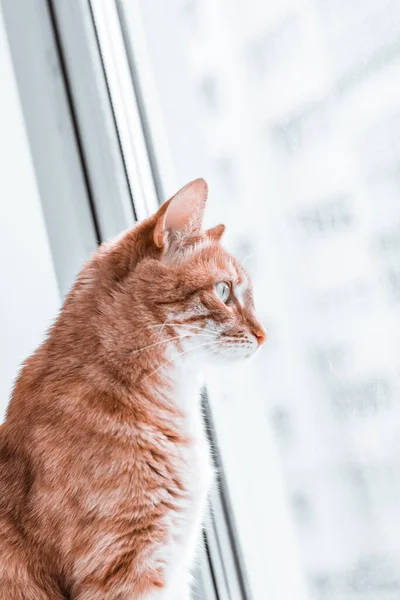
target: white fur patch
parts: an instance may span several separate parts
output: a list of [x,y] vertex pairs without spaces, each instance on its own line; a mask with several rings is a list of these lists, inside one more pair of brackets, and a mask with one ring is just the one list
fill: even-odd
[[235,296],[239,302],[242,307],[245,305],[245,294],[248,287],[248,282],[244,280],[241,284],[237,284],[234,288],[234,292]]
[[[180,364],[173,367],[170,373],[174,389],[171,401],[176,402],[183,414],[185,432],[192,441],[189,445],[180,449],[180,456],[187,467],[182,475],[185,486],[189,493],[189,498],[181,503],[180,512],[169,515],[172,536],[169,543],[158,550],[158,557],[166,566],[166,588],[160,598],[183,600],[189,599],[189,591],[191,579],[191,571],[205,513],[208,493],[213,479],[213,471],[211,457],[208,443],[204,429],[200,398],[201,382],[196,372]],[[152,594],[149,599],[153,600]]]

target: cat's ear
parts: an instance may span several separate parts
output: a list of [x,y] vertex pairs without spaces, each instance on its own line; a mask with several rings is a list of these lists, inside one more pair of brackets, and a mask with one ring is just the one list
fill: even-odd
[[203,217],[208,193],[208,186],[204,179],[199,178],[185,185],[169,202],[167,209],[158,219],[155,226],[153,235],[154,243],[160,248],[166,248],[168,241],[168,235],[170,231],[180,239],[188,238],[201,234]]
[[224,224],[220,224],[216,226],[213,226],[215,227],[209,229],[205,232],[208,237],[214,241],[219,242],[222,237],[224,233],[226,228]]

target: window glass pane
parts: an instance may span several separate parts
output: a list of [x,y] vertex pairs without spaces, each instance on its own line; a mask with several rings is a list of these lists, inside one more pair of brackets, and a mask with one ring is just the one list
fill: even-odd
[[241,542],[255,599],[393,600],[400,596],[400,303],[400,4],[394,0],[281,0],[277,3],[253,0],[139,0],[173,163],[180,184],[201,175],[210,182],[209,224],[227,223],[226,245],[244,260],[254,279],[258,311],[269,332],[269,342],[253,361],[214,376],[210,384],[212,405]]
[[34,173],[9,49],[2,15],[0,11],[0,191],[0,254],[1,260],[0,295],[0,423],[2,422],[20,365],[35,349],[42,340],[45,332],[56,314],[60,304],[60,297],[40,201]]

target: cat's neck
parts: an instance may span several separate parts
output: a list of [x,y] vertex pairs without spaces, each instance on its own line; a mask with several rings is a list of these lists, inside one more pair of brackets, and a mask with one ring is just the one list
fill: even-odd
[[200,369],[188,364],[174,361],[168,364],[168,366],[158,372],[156,376],[150,377],[138,385],[137,390],[143,393],[146,398],[150,398],[166,414],[171,411],[180,416],[184,423],[186,432],[192,436],[199,437],[203,436],[203,423],[201,405],[201,390],[204,384],[202,373]]
[[170,400],[175,401],[182,411],[190,410],[190,407],[200,403],[200,395],[201,389],[204,384],[202,372],[198,367],[177,361],[170,363],[164,371],[163,376],[156,380],[149,377],[149,382],[155,393],[164,393],[167,389],[167,394]]
[[[90,355],[84,346],[67,348],[61,344],[57,347],[58,353],[57,370],[47,370],[45,377],[53,377],[58,381],[66,377],[70,373],[81,373],[89,388],[100,397],[110,397],[128,407],[138,403],[144,408],[146,414],[159,411],[161,419],[167,418],[169,413],[179,413],[191,426],[198,430],[201,414],[201,402],[200,397],[201,389],[204,384],[201,367],[180,358],[180,354],[170,348],[159,351],[162,346],[155,345],[158,354],[132,353],[118,353],[94,352]],[[48,343],[43,347],[54,351],[54,346]],[[50,352],[45,362],[50,362]]]

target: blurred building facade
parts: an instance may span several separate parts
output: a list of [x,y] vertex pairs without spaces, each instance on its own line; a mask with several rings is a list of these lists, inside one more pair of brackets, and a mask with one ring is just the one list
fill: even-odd
[[236,223],[234,245],[255,273],[259,309],[270,330],[268,357],[255,374],[258,389],[263,390],[266,416],[275,433],[292,516],[295,522],[301,561],[310,598],[340,600],[393,600],[400,595],[400,454],[400,67],[400,4],[393,0],[284,0],[277,2],[230,0],[182,0],[176,3],[174,18],[185,39],[185,57],[191,78],[184,83],[197,95],[201,133],[210,164],[209,179],[232,223]]

